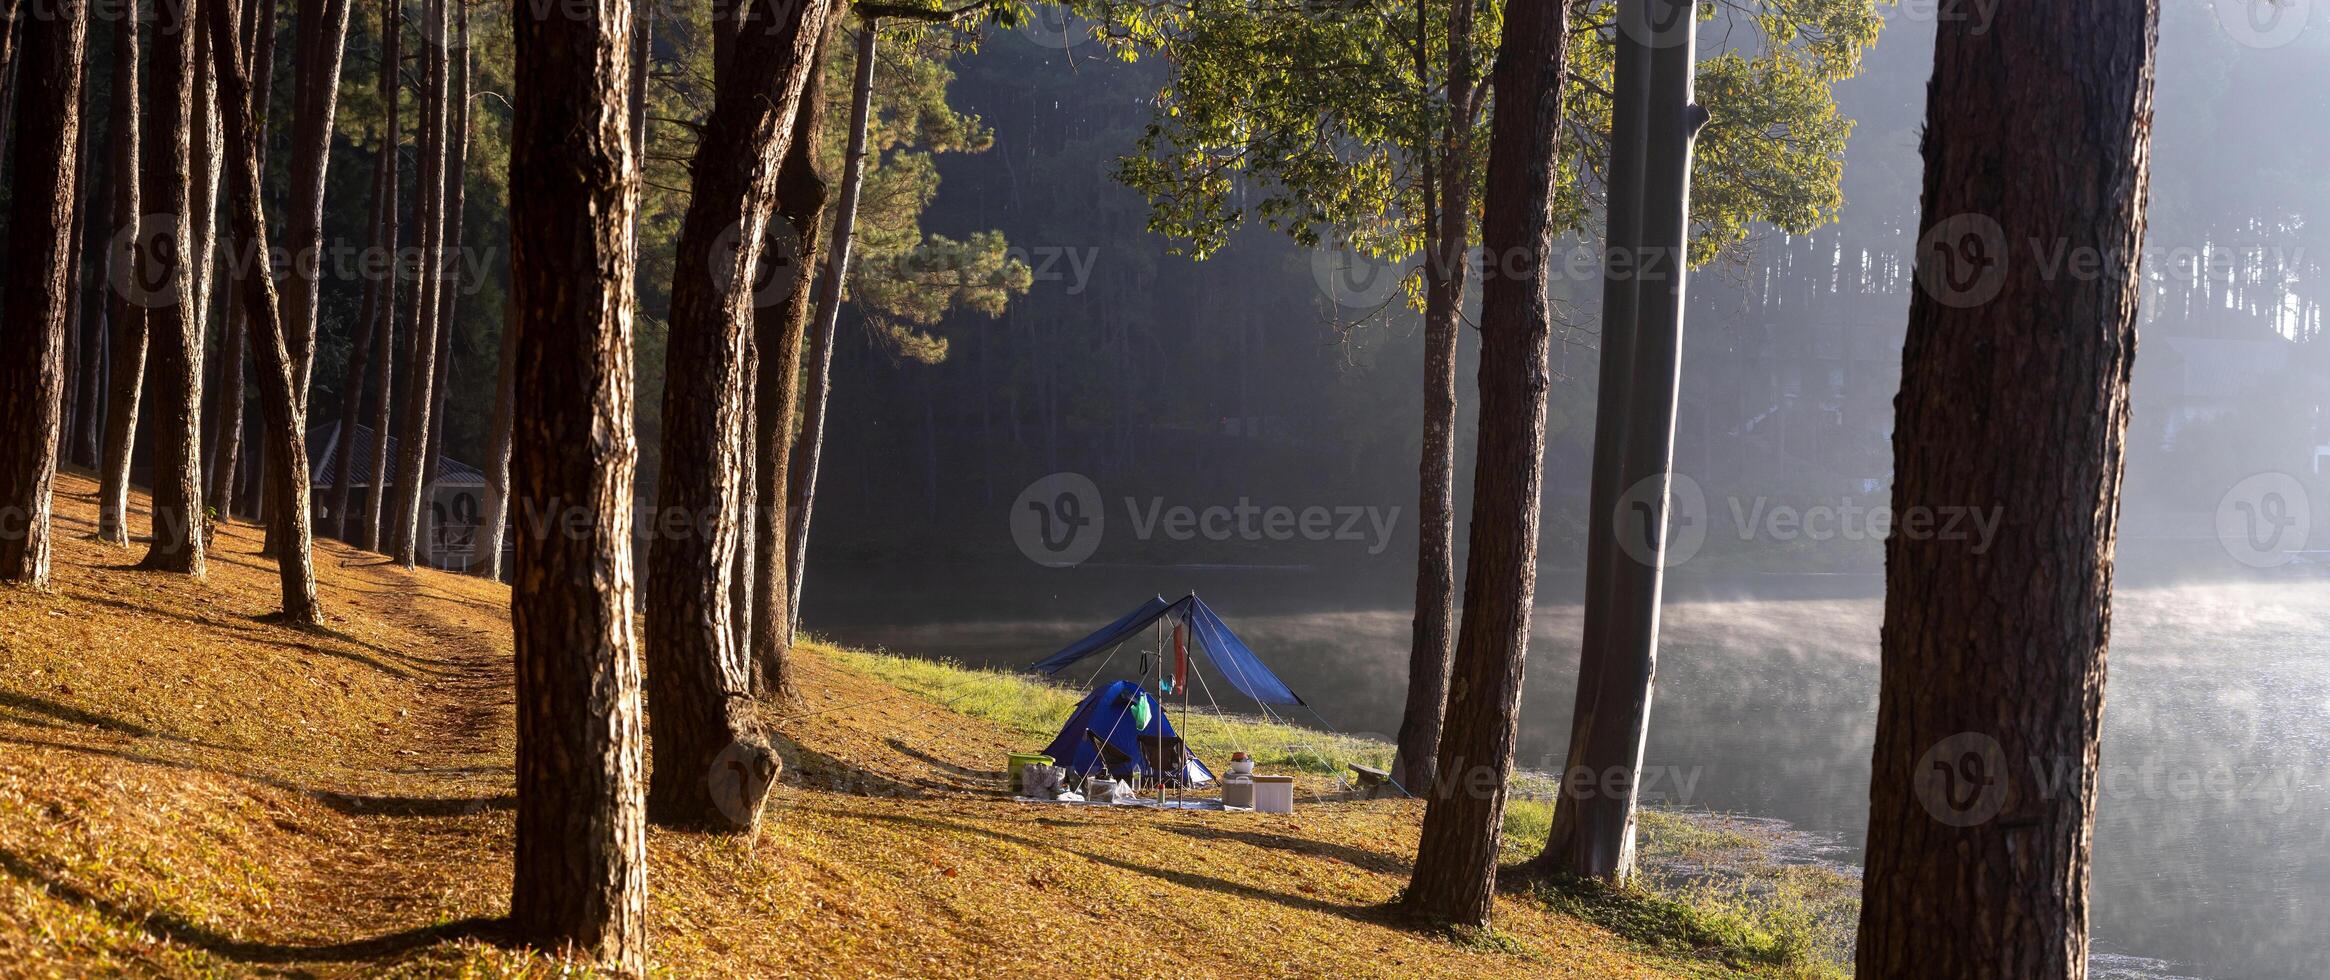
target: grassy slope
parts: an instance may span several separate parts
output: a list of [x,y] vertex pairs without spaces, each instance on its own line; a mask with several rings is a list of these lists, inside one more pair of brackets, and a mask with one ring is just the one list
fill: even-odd
[[[56,591],[0,588],[0,975],[358,973],[498,975],[550,970],[552,961],[496,944],[491,920],[505,909],[510,847],[510,701],[505,588],[429,570],[411,574],[333,544],[320,548],[319,574],[334,626],[321,634],[271,624],[277,584],[250,528],[223,529],[206,581],[127,569],[140,554],[91,543],[95,486],[83,475],[61,476]],[[652,833],[652,958],[669,975],[1025,976],[1175,971],[1194,975],[1728,975],[1717,961],[1620,937],[1636,931],[1606,904],[1515,894],[1500,901],[1497,936],[1453,937],[1399,927],[1378,908],[1403,884],[1421,810],[1412,802],[1362,801],[1310,805],[1294,816],[1106,811],[1014,804],[995,793],[1003,756],[1058,705],[1030,705],[1015,725],[997,705],[940,707],[905,663],[814,647],[803,656],[803,704],[771,710],[790,763],[767,830],[755,841]]]

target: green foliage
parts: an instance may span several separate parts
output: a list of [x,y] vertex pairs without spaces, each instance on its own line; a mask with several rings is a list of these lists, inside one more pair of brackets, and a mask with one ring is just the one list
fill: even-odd
[[[1032,283],[1031,269],[1013,254],[1000,231],[979,231],[960,239],[924,231],[920,221],[939,191],[938,154],[983,152],[992,146],[993,135],[977,116],[955,110],[946,97],[954,75],[947,62],[968,45],[968,37],[946,28],[902,22],[883,25],[867,138],[868,157],[856,221],[852,263],[844,295],[855,302],[876,347],[889,355],[923,363],[938,363],[947,357],[949,342],[930,331],[955,309],[999,317],[1014,293],[1024,293]],[[855,46],[836,42],[828,47],[826,90],[834,102],[827,113],[821,169],[831,179],[842,173],[849,137],[849,97],[855,69]]]
[[[1248,216],[1311,247],[1332,236],[1367,254],[1399,258],[1416,252],[1426,237],[1426,171],[1444,140],[1447,6],[1433,0],[1362,0],[1300,3],[1197,0],[1169,4],[1127,0],[1098,0],[1080,9],[1104,20],[1107,38],[1123,56],[1161,55],[1172,67],[1135,154],[1121,161],[1118,177],[1152,201],[1151,227],[1201,257],[1220,248]],[[1850,122],[1838,114],[1830,86],[1856,73],[1880,26],[1875,0],[1760,0],[1702,8],[1737,28],[1698,67],[1699,98],[1714,115],[1699,144],[1694,173],[1692,258],[1701,264],[1745,244],[1759,222],[1799,233],[1834,220],[1842,200],[1838,185]],[[1574,6],[1557,231],[1590,233],[1609,141],[1617,8],[1611,0],[1578,0]],[[1475,2],[1470,78],[1484,79],[1498,42],[1500,4]],[[1470,145],[1486,147],[1485,108],[1473,116]],[[1467,154],[1465,176],[1479,186],[1483,153]]]

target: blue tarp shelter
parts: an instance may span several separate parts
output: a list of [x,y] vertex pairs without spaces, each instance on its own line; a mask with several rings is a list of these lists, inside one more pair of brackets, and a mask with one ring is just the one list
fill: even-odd
[[1156,598],[1109,625],[1030,667],[1032,671],[1050,676],[1097,653],[1111,651],[1160,620],[1168,618],[1188,625],[1192,645],[1212,663],[1214,675],[1261,705],[1307,705],[1254,654],[1194,592],[1174,603]]
[[[1160,738],[1178,747],[1179,738],[1161,706],[1136,682],[1119,680],[1085,696],[1053,743],[1043,751],[1059,765],[1075,773],[1096,773],[1106,768],[1113,777],[1122,778],[1138,770],[1145,780],[1156,780],[1158,775],[1144,754],[1143,740],[1151,743],[1151,753]],[[1215,777],[1202,762],[1189,754],[1181,781],[1183,785],[1201,785],[1212,782]],[[1104,765],[1088,731],[1124,755],[1112,765]],[[1138,725],[1138,701],[1146,701],[1148,725]]]

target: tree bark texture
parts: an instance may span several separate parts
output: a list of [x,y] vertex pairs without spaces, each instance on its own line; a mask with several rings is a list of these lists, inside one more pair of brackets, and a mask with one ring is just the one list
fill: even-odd
[[73,286],[69,279],[77,198],[75,148],[80,145],[80,103],[87,17],[86,0],[64,0],[22,23],[16,175],[11,191],[8,233],[7,302],[0,313],[0,379],[0,579],[45,589],[49,584],[53,491],[62,423],[65,333]]
[[622,105],[632,4],[624,0],[596,0],[514,18],[515,92],[511,142],[511,307],[518,336],[512,475],[522,512],[552,517],[579,513],[584,534],[544,525],[518,536],[512,606],[516,651],[516,852],[510,916],[519,936],[549,949],[572,951],[622,973],[641,974],[646,968],[646,869],[639,655],[633,642],[632,485],[637,453],[633,424],[633,216],[638,178]]
[[1622,882],[1633,874],[1636,802],[1654,687],[1684,321],[1691,162],[1696,137],[1708,114],[1694,102],[1696,3],[1692,0],[1627,0],[1620,12],[1611,187],[1604,294],[1603,386],[1597,394],[1595,472],[1591,484],[1588,592],[1578,683],[1563,784],[1547,846],[1531,870]]
[[150,367],[153,373],[152,540],[143,564],[151,569],[202,575],[206,568],[200,472],[202,339],[193,261],[199,250],[193,233],[189,182],[194,88],[193,64],[199,0],[161,0],[155,18],[146,107],[142,199],[151,212],[139,227],[136,277],[149,303]]
[[810,329],[806,389],[802,396],[802,427],[791,460],[789,503],[793,511],[788,531],[788,642],[799,631],[801,602],[805,580],[807,548],[830,393],[833,346],[852,247],[857,210],[863,182],[874,68],[877,52],[878,20],[864,19],[856,41],[849,142],[831,237],[818,289],[817,308]]
[[[331,537],[352,543],[348,512],[351,505],[357,419],[361,412],[368,371],[373,369],[374,338],[380,323],[386,292],[393,290],[393,271],[367,280],[350,348],[338,419],[331,498],[327,508],[331,522]],[[394,145],[384,140],[382,149],[376,156],[368,231],[368,246],[378,254],[393,254],[393,244],[384,240],[386,195],[383,188],[389,172],[385,161],[394,151]]]
[[734,624],[734,557],[741,541],[738,505],[746,490],[743,454],[751,448],[746,406],[747,344],[763,230],[772,207],[777,180],[831,4],[750,0],[717,8],[715,30],[734,47],[715,76],[714,103],[691,163],[692,195],[681,228],[674,269],[657,508],[691,517],[690,533],[654,535],[649,554],[646,644],[648,693],[653,731],[649,818],[659,824],[741,831],[757,827],[762,800],[779,764],[753,717],[749,676]]
[[[391,262],[384,277],[373,356],[375,409],[372,416],[371,483],[365,506],[364,549],[382,551],[389,504],[388,486],[390,461],[387,447],[393,420],[397,309],[403,271],[400,263]],[[399,244],[399,132],[401,120],[401,3],[382,3],[382,45],[379,86],[385,114],[381,169],[383,221],[380,243],[393,256]]]
[[1409,909],[1431,920],[1487,926],[1495,895],[1505,799],[1519,727],[1519,710],[1533,606],[1545,451],[1551,320],[1546,291],[1550,276],[1557,139],[1562,120],[1568,4],[1563,0],[1514,0],[1506,5],[1503,36],[1491,80],[1497,97],[1493,105],[1482,236],[1485,253],[1479,379],[1482,425],[1478,442],[1462,627],[1456,648],[1436,780],[1431,782],[1414,874],[1404,897]]
[[[423,61],[420,132],[416,135],[418,154],[415,218],[419,260],[407,360],[408,395],[400,404],[397,438],[399,448],[391,532],[392,557],[408,568],[415,567],[421,547],[422,516],[427,509],[426,464],[427,433],[435,397],[434,384],[438,344],[438,249],[442,240],[445,62],[442,45],[425,44],[421,53]],[[443,36],[443,0],[425,0],[422,34],[426,36]]]
[[[222,370],[216,374],[221,386],[215,402],[224,409],[214,423],[214,444],[206,462],[209,508],[222,522],[231,518],[236,500],[235,491],[244,431],[244,351],[250,329],[240,290],[230,290],[228,329],[221,337],[229,349],[218,361]],[[243,0],[242,29],[245,36],[241,49],[247,61],[256,116],[257,147],[262,174],[266,164],[266,139],[270,111],[276,0]],[[278,533],[271,525],[267,535],[271,542]]]
[[290,135],[289,188],[284,238],[293,256],[283,290],[287,346],[295,364],[295,389],[301,409],[305,412],[313,365],[317,310],[317,283],[327,171],[351,0],[299,0],[296,14],[294,96]]
[[1458,417],[1457,364],[1463,299],[1469,274],[1465,260],[1472,213],[1470,197],[1471,61],[1472,4],[1454,2],[1448,8],[1444,130],[1426,153],[1437,156],[1426,183],[1427,197],[1437,188],[1439,199],[1426,209],[1430,232],[1424,272],[1426,295],[1423,374],[1423,409],[1418,476],[1418,558],[1407,693],[1396,749],[1394,779],[1414,792],[1433,783],[1451,660],[1456,582],[1454,560],[1455,431]]
[[[790,565],[787,556],[791,523],[790,466],[794,434],[800,418],[802,356],[815,296],[809,276],[818,257],[829,186],[818,168],[825,117],[826,72],[813,72],[794,122],[794,135],[778,174],[776,212],[783,220],[768,223],[763,250],[776,249],[786,266],[776,273],[790,278],[780,308],[755,307],[753,327],[760,356],[755,430],[758,522],[753,534],[754,563],[749,658],[754,694],[789,701],[795,696],[785,664],[792,643]],[[820,66],[843,18],[830,16],[814,57]]]
[[132,10],[119,15],[112,24],[114,58],[108,123],[115,176],[112,182],[111,236],[107,248],[108,353],[105,425],[100,464],[99,540],[120,546],[128,546],[127,508],[130,470],[148,352],[148,319],[138,276],[145,271],[138,256],[143,237],[141,223],[140,42],[139,19]]
[[[1954,535],[1889,536],[1880,692],[1857,969],[1860,977],[2082,978],[2089,944],[2087,901],[2116,531],[2136,333],[2152,110],[2156,4],[2077,1],[2006,9],[1982,31],[1960,22],[1939,25],[1924,133],[1923,224],[1894,435],[1896,515],[1989,511],[1998,528],[1986,548]],[[2064,275],[2049,256],[2100,255],[2099,275]]]
[[[318,601],[312,553],[310,482],[303,407],[298,399],[296,373],[286,341],[274,279],[265,265],[237,262],[233,279],[248,318],[268,454],[265,473],[275,505],[270,530],[280,529],[280,545],[273,553],[279,566],[285,620],[299,624],[322,625],[325,617]],[[267,255],[266,224],[260,198],[263,181],[251,84],[241,55],[234,9],[224,0],[209,0],[206,9],[227,154],[232,248],[245,255]]]

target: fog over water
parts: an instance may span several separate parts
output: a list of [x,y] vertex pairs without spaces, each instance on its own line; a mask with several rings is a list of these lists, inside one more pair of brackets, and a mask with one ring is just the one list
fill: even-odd
[[[2127,588],[2115,600],[2091,901],[2099,950],[2164,962],[2146,975],[2320,977],[2324,924],[2330,917],[2330,638],[2330,580]],[[1685,598],[1668,602],[1646,768],[1646,797],[1667,804],[1777,818],[1834,840],[1856,861],[1865,823],[1878,679],[1879,598],[1865,595],[1770,599]],[[1287,575],[1157,571],[1141,578],[1208,585],[1209,602],[1335,726],[1345,731],[1387,733],[1397,728],[1410,616],[1404,609],[1272,611],[1253,585]],[[1018,668],[1100,626],[1122,609],[1098,605],[1087,617],[980,617],[979,611],[892,607],[888,613],[839,625],[853,610],[812,608],[836,639],[1002,667]],[[1532,644],[1520,753],[1523,765],[1556,770],[1566,745],[1580,617],[1567,601],[1540,608]],[[1873,583],[1831,580],[1817,591],[1851,591]],[[1110,676],[1133,676],[1130,651],[1110,666]]]
[[[1348,334],[1315,279],[1319,260],[1273,233],[1248,230],[1207,263],[1172,256],[1145,228],[1146,203],[1107,177],[1145,117],[1159,74],[1005,39],[964,62],[958,91],[996,129],[995,151],[949,162],[933,228],[1002,228],[1017,245],[1076,249],[1087,276],[1038,284],[1002,318],[952,324],[946,364],[905,366],[844,344],[804,617],[808,629],[847,642],[1010,668],[1034,662],[1150,598],[1197,591],[1338,730],[1382,734],[1398,729],[1409,649],[1419,404],[1415,323],[1399,311]],[[2228,19],[2244,0],[2164,0],[2143,300],[2121,528],[2091,900],[2100,967],[2149,977],[2319,978],[2330,969],[2330,668],[2330,345],[2322,337],[2330,204],[2330,4],[2283,5],[2310,28],[2285,35]],[[1837,86],[1838,109],[1855,120],[1837,222],[1806,236],[1766,231],[1692,279],[1674,468],[1702,491],[1697,552],[1670,575],[1646,772],[1662,774],[1649,796],[1676,805],[1784,819],[1857,859],[1865,826],[1878,675],[1884,555],[1868,510],[1891,500],[1893,412],[1918,234],[1919,141],[1938,5],[1901,4],[1860,76]],[[1541,581],[1518,753],[1524,766],[1558,768],[1573,694],[1597,352],[1591,329],[1558,344],[1549,440]],[[1042,568],[1013,537],[1022,491],[1063,473],[1090,480],[1108,528],[1078,568]],[[1358,539],[1172,531],[1160,515],[1241,505],[1358,513]],[[1476,338],[1465,332],[1457,546],[1465,542]],[[1594,282],[1556,284],[1573,319],[1592,324]],[[1031,99],[1023,79],[1046,70],[1074,83]]]

